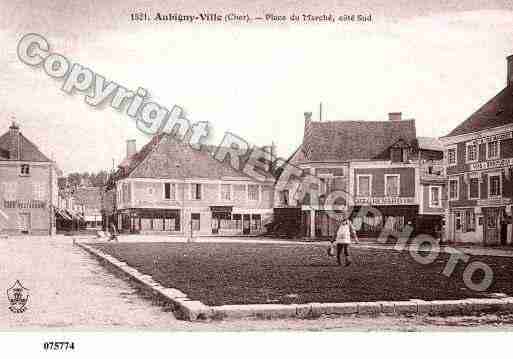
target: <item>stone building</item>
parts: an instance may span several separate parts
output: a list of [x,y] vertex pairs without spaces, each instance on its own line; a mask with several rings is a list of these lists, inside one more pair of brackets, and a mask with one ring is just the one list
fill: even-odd
[[11,235],[51,235],[55,233],[55,216],[54,209],[57,205],[57,178],[60,172],[53,161],[46,156],[28,139],[22,134],[19,127],[16,123],[12,123],[7,132],[0,137],[0,233]]
[[445,148],[447,163],[449,210],[447,216],[447,233],[449,240],[457,242],[473,242],[488,245],[509,244],[513,243],[512,222],[513,176],[513,55],[507,58],[507,85],[497,94],[447,135],[441,138]]
[[219,161],[213,158],[213,149],[209,147],[199,150],[194,149],[187,143],[180,142],[170,135],[160,134],[155,137],[138,152],[134,140],[127,141],[127,152],[126,157],[109,180],[104,197],[104,215],[106,228],[113,222],[121,233],[146,233],[192,235],[250,235],[263,233],[265,224],[271,220],[273,211],[273,177],[264,171],[265,180],[260,181],[250,177],[240,169],[232,168],[229,163]]

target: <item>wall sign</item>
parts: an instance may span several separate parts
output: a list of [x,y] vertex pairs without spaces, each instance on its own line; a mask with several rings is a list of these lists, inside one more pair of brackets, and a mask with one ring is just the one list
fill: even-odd
[[355,204],[360,205],[410,205],[415,204],[415,197],[372,197],[368,198],[368,197],[363,198],[355,198]]
[[512,166],[513,164],[513,158],[510,158],[506,159],[502,159],[490,160],[482,162],[474,163],[470,164],[470,170],[473,171],[478,170],[482,170],[496,168]]
[[509,131],[511,132],[507,132],[490,136],[479,138],[475,140],[471,141],[466,144],[470,145],[479,145],[479,144],[502,140],[509,139],[513,138],[513,132]]
[[36,200],[5,200],[3,201],[4,205],[4,208],[9,209],[44,209],[46,206],[46,201]]

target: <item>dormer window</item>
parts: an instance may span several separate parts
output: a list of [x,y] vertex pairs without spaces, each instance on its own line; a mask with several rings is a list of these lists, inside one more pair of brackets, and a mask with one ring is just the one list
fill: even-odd
[[22,164],[20,167],[20,175],[23,176],[29,176],[30,174],[30,165],[28,164]]
[[408,161],[408,149],[406,148],[400,147],[396,147],[391,149],[391,161],[394,162],[403,162],[403,163]]
[[390,158],[391,162],[396,163],[404,163],[408,162],[408,153],[410,149],[410,145],[405,141],[402,139],[400,139],[397,141],[391,146],[390,151]]

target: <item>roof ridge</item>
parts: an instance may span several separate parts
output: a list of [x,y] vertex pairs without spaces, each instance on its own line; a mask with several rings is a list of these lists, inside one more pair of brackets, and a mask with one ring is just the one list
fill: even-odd
[[395,121],[387,120],[342,120],[322,121],[312,121],[311,124],[315,124],[336,123],[380,123],[395,124],[407,122],[416,121],[416,119],[415,118],[412,118],[408,119],[403,119]]
[[[33,162],[54,162],[44,154],[35,143],[34,143],[23,134],[22,131],[19,131],[18,134],[20,136],[21,142],[20,161]],[[34,157],[30,158],[24,158],[24,155],[27,155],[27,151],[31,150],[30,146],[31,146],[36,158],[38,157],[41,159],[34,159]],[[8,138],[9,138],[9,131],[7,131],[2,135],[0,137],[0,143]],[[9,147],[0,146],[3,150],[9,151]],[[5,160],[10,160],[9,158]]]
[[[508,102],[506,94],[513,92],[513,86],[507,86],[503,88],[491,98],[483,104],[469,116],[447,134],[441,137],[451,137],[479,131],[492,128],[503,126],[513,122],[511,119],[512,111],[505,112],[503,107],[507,107],[511,109],[513,101]],[[494,102],[498,105],[494,107]],[[499,110],[503,110],[499,114]],[[492,123],[491,126],[487,124]],[[495,124],[492,122],[498,122]],[[480,121],[480,119],[485,121]]]
[[154,135],[147,144],[142,147],[140,151],[136,152],[137,153],[130,157],[132,157],[132,158],[138,155],[137,154],[141,153],[146,146],[149,146],[156,138],[156,142],[153,146],[136,165],[131,168],[129,168],[129,172],[124,176],[125,178],[130,177],[133,172],[144,162],[148,159],[151,153],[153,153],[160,144],[162,140],[163,136],[164,133],[159,133],[155,135]]

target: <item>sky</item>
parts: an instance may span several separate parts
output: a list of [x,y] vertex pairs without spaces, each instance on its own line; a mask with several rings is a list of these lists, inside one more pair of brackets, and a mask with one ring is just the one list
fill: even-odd
[[[403,112],[403,118],[416,118],[417,136],[444,136],[506,85],[506,56],[513,54],[513,4],[507,1],[398,1],[388,4],[386,0],[360,1],[290,1],[277,5],[272,1],[257,1],[248,5],[240,1],[193,2],[135,1],[0,1],[0,133],[6,131],[13,119],[20,124],[22,132],[30,139],[66,173],[109,169],[125,157],[126,139],[136,139],[138,149],[150,139],[138,130],[134,121],[124,113],[108,107],[94,108],[86,104],[82,93],[66,94],[61,89],[62,81],[51,78],[39,67],[33,68],[22,63],[15,54],[18,42],[25,33],[35,32],[45,36],[54,51],[132,90],[142,87],[149,91],[152,100],[170,109],[174,104],[183,107],[191,121],[209,121],[213,127],[212,144],[220,143],[225,131],[230,131],[256,145],[275,144],[279,155],[287,158],[302,141],[305,111],[314,112],[314,120],[319,120],[319,102],[323,104],[322,120],[387,120],[387,112]],[[252,16],[303,14],[372,14],[372,23],[305,24],[284,23],[219,24],[135,23],[130,21],[130,13],[141,10],[153,13],[235,12]]]

